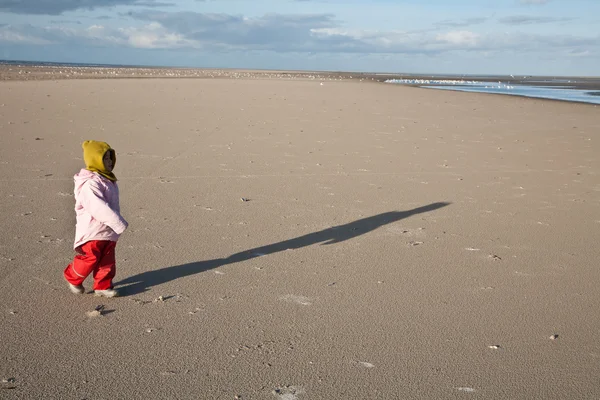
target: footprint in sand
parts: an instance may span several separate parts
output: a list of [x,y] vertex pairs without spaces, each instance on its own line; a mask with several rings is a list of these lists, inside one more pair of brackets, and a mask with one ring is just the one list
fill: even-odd
[[299,395],[304,394],[304,390],[300,387],[294,386],[286,386],[281,388],[277,388],[272,391],[273,395],[282,400],[297,400]]

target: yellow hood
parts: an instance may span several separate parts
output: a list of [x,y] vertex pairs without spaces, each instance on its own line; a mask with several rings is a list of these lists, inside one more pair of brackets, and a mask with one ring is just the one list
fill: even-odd
[[85,164],[87,170],[97,173],[112,181],[117,181],[116,176],[111,172],[106,170],[103,162],[103,158],[106,152],[110,151],[112,162],[113,160],[113,170],[116,163],[116,156],[115,152],[107,143],[93,140],[88,140],[83,142],[82,146],[84,155],[83,155]]

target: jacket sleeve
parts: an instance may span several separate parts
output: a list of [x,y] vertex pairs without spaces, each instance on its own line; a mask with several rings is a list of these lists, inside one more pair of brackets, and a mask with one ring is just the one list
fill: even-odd
[[88,180],[84,185],[83,189],[80,193],[81,201],[87,212],[89,212],[93,218],[108,226],[118,234],[122,234],[127,228],[128,224],[122,216],[111,208],[106,200],[103,192],[98,183],[92,180]]

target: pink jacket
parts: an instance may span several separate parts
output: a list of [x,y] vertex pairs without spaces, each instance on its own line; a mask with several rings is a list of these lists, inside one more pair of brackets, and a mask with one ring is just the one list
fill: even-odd
[[128,224],[120,214],[119,197],[119,192],[117,183],[105,178],[99,174],[82,168],[74,177],[75,189],[74,187],[76,220],[76,231],[74,245],[74,250],[89,241],[96,240],[102,240],[117,241],[120,236],[126,229]]

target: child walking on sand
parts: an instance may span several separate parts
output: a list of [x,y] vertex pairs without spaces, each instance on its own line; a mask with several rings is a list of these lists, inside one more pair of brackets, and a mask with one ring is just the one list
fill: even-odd
[[120,214],[119,197],[119,192],[116,178],[112,171],[116,162],[116,153],[107,143],[89,140],[82,143],[84,160],[86,167],[74,176],[74,186],[76,221],[76,231],[74,245],[74,249],[78,253],[64,271],[64,276],[68,283],[71,291],[76,294],[83,294],[85,290],[82,284],[89,274],[93,272],[94,283],[93,288],[96,295],[107,297],[115,297],[118,293],[114,290],[112,281],[116,272],[115,249],[116,243],[121,234],[126,230],[128,224]]

